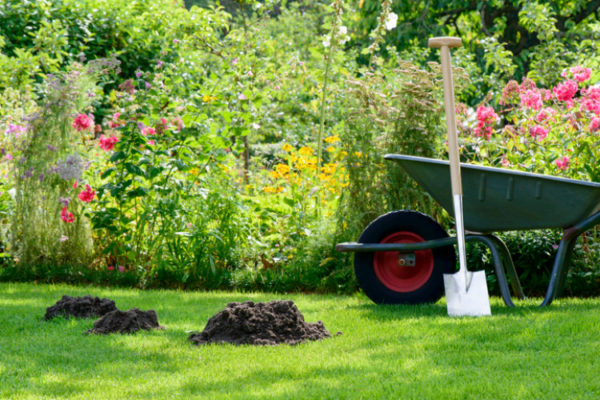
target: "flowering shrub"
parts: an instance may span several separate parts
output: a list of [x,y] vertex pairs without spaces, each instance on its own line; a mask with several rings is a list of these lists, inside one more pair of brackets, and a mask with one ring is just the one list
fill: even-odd
[[6,172],[14,203],[11,208],[10,229],[10,254],[23,265],[82,265],[91,261],[91,234],[85,214],[84,202],[89,203],[93,198],[91,187],[88,183],[77,201],[77,182],[84,179],[84,174],[89,165],[85,157],[87,149],[83,143],[91,139],[93,120],[89,115],[81,112],[89,107],[96,89],[94,72],[77,64],[64,74],[49,77],[45,84],[45,97],[36,105],[31,107],[28,114],[8,116],[1,124],[9,143],[1,148],[8,167]]
[[[565,80],[550,89],[538,88],[533,81],[526,79],[520,84],[514,81],[509,82],[503,91],[499,104],[498,113],[502,118],[503,124],[498,124],[499,120],[494,110],[488,106],[479,106],[474,122],[463,114],[459,125],[462,129],[463,147],[463,156],[470,160],[489,165],[493,165],[592,181],[600,181],[600,157],[598,150],[600,143],[600,86],[589,86],[591,69],[577,66],[564,71],[561,75]],[[480,134],[484,128],[485,135]]]

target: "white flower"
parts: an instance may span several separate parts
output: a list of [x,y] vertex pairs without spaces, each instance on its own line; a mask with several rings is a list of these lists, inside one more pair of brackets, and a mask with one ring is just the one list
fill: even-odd
[[323,41],[323,46],[325,47],[329,47],[330,45],[330,41],[329,36],[328,37],[327,35]]
[[347,27],[346,27],[342,25],[342,26],[339,27],[339,34],[342,35],[346,35],[347,33]]
[[397,25],[398,16],[396,13],[392,12],[390,12],[386,20],[385,21],[385,26],[386,30],[390,30],[394,29]]

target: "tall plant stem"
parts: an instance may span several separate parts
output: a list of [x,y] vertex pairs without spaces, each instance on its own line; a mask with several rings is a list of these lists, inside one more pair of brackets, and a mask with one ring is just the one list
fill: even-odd
[[[334,42],[335,30],[338,28],[336,23],[332,28],[329,40],[330,46],[326,57],[325,72],[323,78],[323,85],[320,109],[320,125],[318,133],[317,144],[316,180],[318,180],[320,175],[322,158],[322,145],[324,129],[324,124],[327,92],[329,79],[329,74],[334,47]],[[321,204],[320,199],[320,190],[317,190],[316,195],[316,203],[315,208],[317,217],[320,216],[320,208]]]

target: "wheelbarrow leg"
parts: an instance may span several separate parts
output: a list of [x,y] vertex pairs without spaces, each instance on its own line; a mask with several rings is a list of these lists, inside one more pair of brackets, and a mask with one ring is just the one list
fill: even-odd
[[[511,307],[515,307],[515,305],[512,301],[505,272],[500,250],[499,250],[497,245],[500,240],[492,235],[468,235],[467,240],[479,241],[487,245],[491,252],[494,263],[495,270],[501,294],[506,306]],[[514,270],[514,266],[511,259],[512,270]],[[514,271],[510,271],[511,276]],[[516,272],[514,274],[516,277]]]
[[577,238],[580,234],[570,234],[566,230],[561,240],[556,257],[555,258],[553,267],[546,295],[540,306],[549,306],[563,288],[565,283],[568,270],[568,262]]
[[512,257],[509,250],[504,241],[494,235],[490,235],[490,237],[496,244],[498,248],[504,257],[504,262],[503,264],[506,268],[514,295],[521,299],[525,299],[526,297],[524,293],[513,262]]
[[554,263],[549,284],[545,298],[540,306],[546,306],[551,304],[562,288],[564,284],[568,270],[568,264],[569,258],[572,252],[577,239],[581,234],[600,223],[600,211],[572,227],[565,229],[562,237]]

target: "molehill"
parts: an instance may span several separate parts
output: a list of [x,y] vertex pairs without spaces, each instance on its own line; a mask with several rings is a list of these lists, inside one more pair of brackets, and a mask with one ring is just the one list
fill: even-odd
[[64,294],[63,297],[54,305],[47,308],[44,318],[46,321],[59,316],[79,318],[97,318],[117,309],[114,301],[106,298],[93,297],[89,295],[81,297],[72,297]]
[[229,303],[225,309],[219,312],[209,319],[203,331],[192,333],[188,338],[193,344],[200,345],[214,343],[229,343],[237,345],[247,344],[256,345],[296,344],[311,340],[319,340],[332,336],[321,321],[314,323],[305,322],[303,315],[292,301],[285,300],[283,301],[271,301],[264,303],[260,302],[256,303],[249,301],[241,303],[235,302]]

